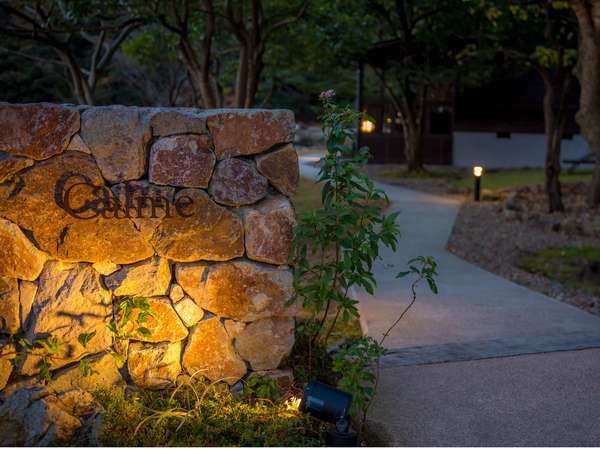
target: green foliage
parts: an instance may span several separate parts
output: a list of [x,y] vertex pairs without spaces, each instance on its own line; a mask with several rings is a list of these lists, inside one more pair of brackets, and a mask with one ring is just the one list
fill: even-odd
[[154,317],[154,313],[150,310],[150,305],[147,298],[138,296],[123,296],[119,302],[119,311],[120,319],[116,322],[112,322],[107,325],[108,329],[115,338],[124,339],[128,339],[132,336],[125,332],[126,326],[130,321],[135,310],[137,314],[135,319],[136,325],[140,325],[134,330],[139,334],[146,337],[150,335],[151,333],[149,329],[143,325],[150,317]]
[[573,289],[579,289],[600,297],[600,279],[597,274],[600,269],[600,248],[588,246],[581,247],[552,247],[521,256],[516,264],[522,269],[529,272],[542,275],[548,278],[559,282]]
[[102,444],[106,446],[181,446],[185,447],[224,446],[323,446],[322,436],[323,424],[299,412],[283,399],[275,401],[253,397],[233,397],[224,383],[212,384],[202,381],[191,381],[171,391],[143,391],[127,396],[119,389],[96,391],[95,399],[104,407],[106,413],[100,437]]
[[243,393],[246,398],[277,400],[281,397],[282,393],[275,379],[265,377],[261,377],[252,373],[244,383],[244,388]]
[[[25,338],[19,339],[15,355],[9,355],[12,360],[13,365],[17,366],[28,353],[41,358],[38,364],[39,374],[39,379],[48,382],[52,377],[52,360],[63,360],[64,343],[57,337],[51,335],[46,337],[36,339],[32,342]],[[137,309],[136,323],[140,325],[146,322],[148,318],[153,316],[148,300],[144,297],[133,297],[129,296],[121,298],[119,305],[121,320],[106,325],[116,339],[127,339],[128,335],[124,334],[124,328],[131,319],[133,312]],[[98,372],[93,369],[88,358],[84,356],[79,362],[78,366],[81,374],[85,377],[90,376]],[[85,349],[96,335],[96,331],[80,333],[76,339]],[[120,368],[124,365],[125,357],[117,352],[107,350],[113,357]],[[136,328],[136,332],[146,337],[152,334],[147,327],[140,326]]]
[[386,351],[376,340],[371,337],[367,336],[355,341],[352,345],[342,348],[335,356],[333,366],[333,372],[340,377],[336,387],[353,395],[352,398],[351,415],[356,416],[367,408],[375,393],[376,383],[376,375],[373,370],[377,362],[381,356],[385,355]]
[[335,311],[336,316],[323,336],[326,341],[339,316],[345,323],[353,316],[358,316],[357,301],[349,296],[350,288],[357,286],[372,294],[375,286],[375,280],[372,270],[373,263],[379,256],[379,245],[396,248],[399,231],[395,221],[397,214],[384,215],[373,203],[387,198],[382,190],[376,189],[371,181],[360,170],[367,162],[368,148],[355,149],[352,143],[355,139],[354,126],[361,114],[347,107],[340,107],[333,100],[334,93],[329,91],[322,94],[323,112],[322,117],[327,146],[327,150],[318,182],[322,183],[322,207],[302,214],[295,230],[292,246],[295,296],[292,301],[301,301],[304,307],[313,314],[313,319],[304,325],[305,332],[311,336],[314,343],[323,332],[325,322],[330,311]]

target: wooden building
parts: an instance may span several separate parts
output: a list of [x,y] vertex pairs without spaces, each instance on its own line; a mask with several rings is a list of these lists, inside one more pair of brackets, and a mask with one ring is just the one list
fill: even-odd
[[[500,77],[482,87],[459,91],[453,86],[443,86],[430,90],[423,112],[423,128],[424,164],[464,167],[480,164],[489,168],[542,167],[544,163],[546,148],[542,102],[544,93],[543,81],[534,71],[517,78]],[[365,67],[369,65],[385,71],[390,60],[399,50],[397,41],[389,41],[374,45],[359,62],[357,89],[357,108],[374,117],[374,124],[364,124],[358,135],[360,144],[370,147],[373,163],[405,163],[404,140],[399,115],[385,96],[365,97],[363,80]],[[562,148],[562,159],[577,159],[588,153],[587,146],[578,131],[574,116],[578,108],[579,90],[576,82],[569,98],[569,116]]]

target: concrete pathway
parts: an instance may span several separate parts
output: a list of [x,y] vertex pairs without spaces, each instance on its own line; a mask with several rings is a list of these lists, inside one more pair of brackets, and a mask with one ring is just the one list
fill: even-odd
[[[600,350],[586,350],[600,347],[600,318],[494,275],[464,261],[445,250],[459,206],[458,201],[379,183],[391,200],[390,211],[401,211],[398,221],[402,234],[399,251],[395,253],[384,249],[375,269],[378,285],[374,297],[357,291],[365,333],[378,339],[409,302],[409,279],[395,279],[397,273],[405,269],[407,260],[418,255],[434,256],[439,264],[439,295],[432,295],[424,286],[420,289],[417,303],[384,344],[391,352],[384,360],[379,393],[373,406],[372,420],[391,445],[431,446],[550,445],[600,445]],[[301,174],[314,179],[318,170],[308,164],[315,159],[309,155],[301,158]]]

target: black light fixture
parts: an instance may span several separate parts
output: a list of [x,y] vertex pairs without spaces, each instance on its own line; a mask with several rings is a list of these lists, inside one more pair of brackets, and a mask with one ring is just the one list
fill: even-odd
[[349,412],[352,396],[347,393],[328,385],[316,381],[312,381],[305,387],[303,396],[300,406],[300,410],[308,413],[324,421],[334,424],[334,427],[327,431],[326,442],[327,446],[334,447],[352,447],[358,445],[358,436],[356,432],[351,429]]
[[474,188],[474,201],[480,201],[481,182],[481,178],[483,174],[484,170],[482,166],[474,166],[473,169],[474,181],[475,179]]

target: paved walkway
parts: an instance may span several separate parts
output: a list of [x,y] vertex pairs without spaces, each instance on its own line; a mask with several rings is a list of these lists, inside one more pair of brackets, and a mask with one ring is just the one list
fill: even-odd
[[[375,268],[378,285],[374,297],[358,291],[364,331],[374,337],[379,338],[408,302],[409,280],[394,278],[412,256],[433,255],[439,263],[439,295],[433,295],[424,287],[420,289],[417,303],[384,344],[392,351],[384,360],[379,394],[373,406],[372,420],[390,445],[465,445],[600,445],[600,350],[584,350],[600,348],[600,318],[491,274],[449,253],[445,249],[459,206],[457,201],[386,184],[382,185],[391,200],[390,211],[401,211],[398,221],[402,234],[399,251],[395,253],[385,250]],[[318,170],[307,164],[311,156],[301,159],[302,176],[314,177]]]

